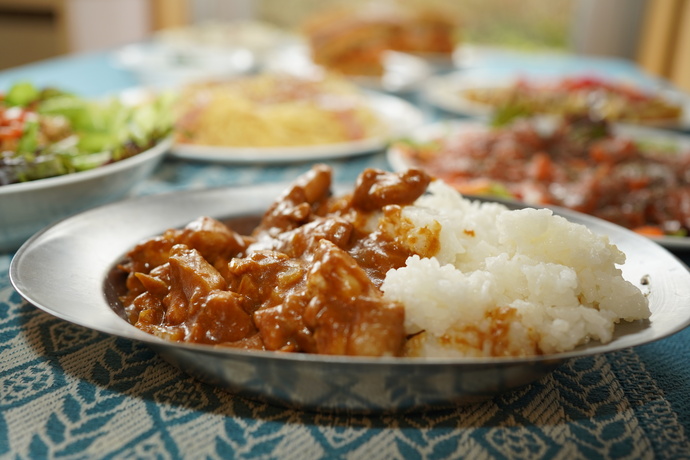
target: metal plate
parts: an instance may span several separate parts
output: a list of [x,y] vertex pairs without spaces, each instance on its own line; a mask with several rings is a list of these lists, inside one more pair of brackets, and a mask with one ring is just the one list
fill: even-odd
[[135,328],[120,317],[107,280],[109,272],[127,250],[139,242],[172,227],[180,227],[203,214],[221,219],[261,214],[287,185],[280,184],[181,192],[133,199],[94,209],[64,220],[35,235],[21,247],[11,263],[10,278],[15,289],[30,303],[55,316],[90,329],[149,344],[163,357],[183,370],[205,381],[244,395],[302,409],[355,411],[410,410],[467,403],[485,399],[540,379],[565,360],[582,356],[609,352],[658,340],[681,330],[690,324],[690,273],[685,265],[660,245],[622,228],[597,219],[563,210],[557,212],[572,221],[584,224],[596,232],[605,234],[628,255],[627,263],[622,267],[624,277],[648,293],[652,314],[650,320],[617,325],[614,341],[604,345],[594,342],[567,353],[525,358],[461,359],[365,358],[250,351],[164,341]]

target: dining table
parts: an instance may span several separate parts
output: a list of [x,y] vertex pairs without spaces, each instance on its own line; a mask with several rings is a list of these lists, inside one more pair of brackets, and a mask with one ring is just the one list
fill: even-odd
[[[201,381],[165,361],[147,344],[95,331],[53,316],[27,302],[12,286],[8,270],[16,251],[0,253],[0,459],[58,458],[261,459],[534,459],[690,459],[690,328],[641,346],[567,360],[539,380],[481,401],[444,407],[417,407],[413,409],[354,412],[289,407],[239,395]],[[203,189],[289,182],[310,169],[316,160],[274,163],[196,161],[170,156],[130,193],[132,197]],[[139,86],[137,76],[115,64],[112,49],[62,56],[0,71],[0,91],[23,79],[39,85],[52,85],[93,98]],[[475,51],[466,67],[458,66],[451,71],[482,71],[499,74],[521,71],[546,74],[591,71],[637,81],[660,82],[631,61],[618,58],[576,55],[565,52],[488,52]],[[359,155],[318,160],[332,167],[335,181],[352,182],[365,168],[391,169],[384,149]],[[427,104],[414,89],[398,96],[418,106],[428,121],[458,117]],[[690,263],[690,251],[681,247],[668,249],[684,264]]]

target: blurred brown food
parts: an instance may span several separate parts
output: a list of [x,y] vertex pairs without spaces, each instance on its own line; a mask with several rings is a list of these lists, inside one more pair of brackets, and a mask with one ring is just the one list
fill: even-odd
[[308,17],[302,26],[302,31],[308,40],[312,58],[315,63],[347,75],[370,76],[381,76],[384,72],[383,54],[388,50],[418,54],[445,55],[450,56],[455,48],[458,40],[457,33],[459,25],[454,16],[438,8],[416,5],[406,5],[399,2],[371,2],[357,7],[342,6],[320,11]]

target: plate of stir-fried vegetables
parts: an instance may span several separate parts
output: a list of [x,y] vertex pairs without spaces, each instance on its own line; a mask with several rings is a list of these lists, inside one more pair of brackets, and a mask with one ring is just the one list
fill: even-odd
[[657,83],[632,82],[593,74],[557,75],[485,75],[481,73],[462,73],[458,72],[434,77],[426,82],[422,91],[424,99],[432,105],[455,114],[484,119],[510,119],[516,115],[527,116],[541,116],[590,115],[613,122],[663,128],[684,129],[690,126],[690,98],[680,91]]
[[387,157],[395,170],[417,167],[451,184],[465,195],[487,195],[534,205],[557,206],[596,216],[650,237],[669,247],[690,247],[690,147],[690,136],[666,130],[611,123],[586,117],[567,117],[558,121],[545,118],[518,118],[504,124],[495,124],[474,120],[457,120],[437,123],[420,128],[392,144]]

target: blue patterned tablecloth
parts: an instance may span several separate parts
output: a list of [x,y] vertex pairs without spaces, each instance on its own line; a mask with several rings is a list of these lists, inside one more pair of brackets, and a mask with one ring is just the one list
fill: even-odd
[[[690,328],[654,343],[606,355],[588,357],[567,362],[544,379],[520,389],[471,406],[397,414],[354,415],[305,412],[273,406],[235,396],[191,378],[165,362],[145,345],[101,334],[57,319],[27,304],[12,288],[7,274],[12,254],[0,254],[0,458],[162,458],[231,458],[314,459],[318,458],[415,459],[465,458],[478,459],[690,459]],[[290,180],[311,167],[307,164],[272,166],[193,163],[169,159],[133,193],[139,195],[223,185],[238,185]],[[71,86],[85,94],[99,94],[132,86],[136,81],[111,66],[107,53],[66,57],[0,73],[0,88],[19,78]],[[351,181],[365,167],[389,168],[382,152],[355,158],[327,162],[334,167],[336,181]],[[597,61],[597,65],[612,71],[632,73],[635,66],[620,61]],[[688,254],[679,254],[687,262]]]

